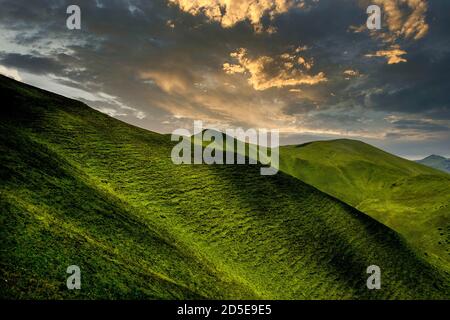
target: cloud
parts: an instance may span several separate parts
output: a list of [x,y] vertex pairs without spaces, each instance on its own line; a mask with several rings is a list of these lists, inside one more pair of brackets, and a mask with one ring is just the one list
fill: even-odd
[[313,60],[308,61],[304,58],[295,54],[286,53],[273,57],[264,55],[254,58],[249,57],[247,49],[241,48],[229,55],[236,60],[239,64],[233,64],[225,63],[222,68],[227,74],[242,73],[249,73],[248,83],[256,90],[261,91],[273,88],[277,88],[290,87],[302,85],[314,85],[328,80],[322,71],[315,75],[305,74],[313,67]]
[[394,125],[395,128],[398,129],[416,132],[426,132],[430,133],[441,132],[446,132],[450,133],[450,120],[438,120],[422,118],[416,118],[392,115],[387,117],[386,116],[386,121]]
[[[373,3],[382,6],[384,12],[386,16],[386,22],[390,32],[391,40],[400,37],[408,38],[416,40],[423,38],[427,34],[429,27],[425,19],[428,8],[427,0],[373,0]],[[388,41],[389,37],[386,38]]]
[[366,54],[366,57],[386,57],[388,65],[401,63],[403,62],[407,62],[407,59],[403,58],[402,56],[407,54],[407,52],[403,50],[402,50],[397,46],[393,46],[388,50],[380,50],[378,51],[374,54]]
[[37,74],[52,73],[56,73],[60,72],[64,68],[53,58],[29,54],[9,53],[2,53],[0,56],[0,61],[4,64],[11,66],[18,69],[23,69]]
[[[262,23],[263,16],[267,15],[271,18],[287,12],[293,8],[301,8],[305,6],[305,1],[285,0],[169,0],[169,2],[179,6],[180,9],[193,15],[198,15],[203,14],[211,21],[219,22],[223,28],[227,28],[232,27],[238,23],[247,20],[251,23],[255,31],[260,32],[264,30]],[[265,31],[274,32],[273,26]]]
[[246,70],[246,68],[240,65],[232,64],[228,63],[224,63],[223,66],[223,70],[228,74],[244,73]]
[[[405,50],[400,48],[400,43],[409,40],[416,41],[425,37],[429,30],[429,25],[426,21],[426,17],[428,9],[428,5],[427,0],[372,0],[369,4],[375,4],[382,7],[382,15],[384,18],[387,29],[377,30],[370,33],[375,39],[381,39],[382,43],[389,45],[388,49],[380,50],[373,54],[367,54],[366,57],[387,57],[387,64],[396,64],[408,61],[400,56],[407,54]],[[361,32],[362,28],[353,26],[350,29],[357,33]],[[363,5],[368,5],[369,1],[363,0]],[[365,26],[361,26],[365,29]]]
[[356,70],[348,69],[349,70],[345,70],[343,73],[346,79],[348,80],[352,77],[356,77],[360,76],[360,72]]
[[[375,0],[310,0],[300,9],[293,5],[284,9],[278,4],[295,2],[271,0],[186,1],[186,10],[179,7],[182,1],[154,0],[101,1],[101,8],[94,1],[78,0],[83,12],[82,31],[69,33],[65,26],[65,2],[52,0],[41,2],[16,0],[3,3],[0,12],[0,65],[18,72],[23,81],[68,96],[81,99],[90,105],[130,123],[154,131],[167,133],[178,127],[191,127],[193,119],[202,119],[206,123],[220,128],[233,127],[277,128],[290,133],[309,132],[332,137],[375,137],[385,145],[390,141],[386,133],[410,140],[411,151],[440,153],[438,147],[448,148],[448,132],[438,131],[437,125],[447,125],[440,122],[431,127],[421,124],[387,122],[384,118],[391,114],[401,114],[403,120],[450,119],[449,90],[450,44],[448,40],[450,0],[416,1],[396,0],[388,16],[383,3],[383,30],[368,32],[366,26],[358,33],[348,32],[348,25],[363,25],[367,16],[362,2],[373,4]],[[201,6],[202,2],[207,9],[215,4],[220,7],[220,15],[205,13]],[[245,48],[245,55],[230,57],[230,52],[239,53],[235,48]],[[430,138],[416,150],[414,140]]]
[[8,77],[18,81],[22,81],[22,79],[19,73],[16,69],[10,68],[0,65],[0,74],[1,74]]
[[176,93],[181,94],[186,92],[193,81],[189,78],[178,73],[167,71],[163,71],[152,70],[140,72],[140,78],[143,80],[150,80],[154,81],[159,88],[168,93]]
[[[428,9],[428,1],[426,0],[360,0],[361,6],[365,8],[369,5],[379,5],[382,9],[382,16],[387,27],[388,31],[378,30],[370,33],[376,38],[380,38],[387,43],[394,43],[401,39],[407,39],[418,40],[423,38],[429,32],[429,25],[426,20]],[[368,30],[364,24],[360,26],[351,26],[349,29],[356,33],[360,33]]]
[[125,111],[131,111],[132,115],[136,117],[137,119],[141,120],[146,118],[146,113],[135,108],[129,106],[123,103],[119,97],[115,96],[103,92],[99,92],[95,94],[94,101],[100,102],[100,103],[109,105],[109,107],[102,106],[96,109],[107,114],[111,116],[126,116],[129,114]]
[[[284,113],[285,103],[282,99],[277,100],[271,95],[249,90],[245,79],[236,79],[232,85],[227,81],[228,75],[224,73],[206,72],[195,82],[187,83],[182,92],[176,91],[168,92],[164,99],[159,101],[152,101],[156,106],[168,111],[171,115],[170,123],[183,126],[201,118],[207,125],[223,129],[232,126],[263,128],[279,128],[285,126],[295,118]],[[179,76],[176,70],[172,70],[172,74],[166,77],[174,79]]]

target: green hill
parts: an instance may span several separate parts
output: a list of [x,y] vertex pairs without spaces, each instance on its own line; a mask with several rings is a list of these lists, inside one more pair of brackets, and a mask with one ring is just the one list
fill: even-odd
[[280,153],[280,164],[281,170],[292,175],[324,192],[345,202],[367,214],[403,235],[407,241],[420,250],[429,261],[449,271],[450,263],[450,175],[422,165],[392,155],[362,142],[350,140],[335,140],[309,143],[303,145],[282,147]]
[[437,155],[431,155],[421,160],[415,161],[422,164],[445,172],[450,173],[450,159]]
[[[95,111],[84,104],[19,83],[0,76],[0,95],[2,102],[0,109],[0,298],[41,299],[57,298],[110,299],[122,298],[169,299],[191,298],[326,299],[447,299],[450,294],[450,276],[431,265],[410,248],[397,233],[349,206],[288,175],[261,176],[258,165],[174,165],[169,156],[174,144],[169,137],[139,129]],[[380,266],[382,273],[382,290],[367,290],[366,285],[366,268],[373,264]],[[68,291],[65,285],[68,265],[80,265],[82,278],[81,290]]]

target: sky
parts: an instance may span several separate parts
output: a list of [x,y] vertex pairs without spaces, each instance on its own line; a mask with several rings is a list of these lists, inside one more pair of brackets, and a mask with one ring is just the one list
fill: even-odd
[[[193,129],[193,120],[202,120],[206,126],[222,130],[230,128],[280,129],[281,144],[296,144],[312,141],[344,138],[362,140],[392,153],[411,159],[422,158],[431,154],[450,155],[450,0],[145,0],[89,0],[84,1],[44,0],[0,0],[0,73],[30,84],[80,100],[100,111],[137,126],[161,133],[169,133],[178,128]],[[374,4],[381,8],[382,20],[381,30],[369,30],[366,25],[368,6]],[[77,4],[81,10],[81,30],[71,30],[66,27],[67,6]]]

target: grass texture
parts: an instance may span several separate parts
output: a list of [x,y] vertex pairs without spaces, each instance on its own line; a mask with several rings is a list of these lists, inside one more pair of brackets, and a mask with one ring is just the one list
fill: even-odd
[[[450,292],[449,275],[426,260],[396,232],[348,205],[285,173],[262,177],[258,165],[174,165],[169,155],[174,144],[169,137],[134,127],[100,113],[79,102],[53,94],[1,77],[0,82],[1,109],[0,126],[0,297],[11,299],[448,299]],[[81,267],[82,290],[67,290],[65,269],[72,263]],[[366,268],[373,264],[380,266],[382,273],[382,289],[369,291],[366,286]]]

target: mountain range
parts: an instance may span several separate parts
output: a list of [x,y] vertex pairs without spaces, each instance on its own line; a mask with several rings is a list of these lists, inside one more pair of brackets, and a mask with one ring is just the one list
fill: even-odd
[[[449,224],[447,191],[449,176],[436,170],[395,157],[358,141],[340,141],[285,147],[281,151],[282,172],[272,176],[260,176],[260,165],[174,165],[169,157],[174,144],[168,136],[135,127],[96,111],[85,104],[0,76],[0,178],[0,243],[0,297],[10,299],[355,299],[447,299],[450,295],[450,274],[448,270]],[[82,290],[66,290],[67,267],[71,265],[80,266],[82,276]],[[366,269],[372,265],[380,266],[382,274],[382,289],[368,290]]]
[[437,155],[432,155],[420,160],[417,161],[417,162],[436,169],[444,171],[448,173],[450,173],[450,159]]
[[412,245],[430,262],[450,272],[450,192],[450,175],[440,171],[390,154],[360,141],[348,140],[335,140],[314,142],[296,146],[282,147],[280,153],[280,166],[281,170],[354,207],[401,234]]

